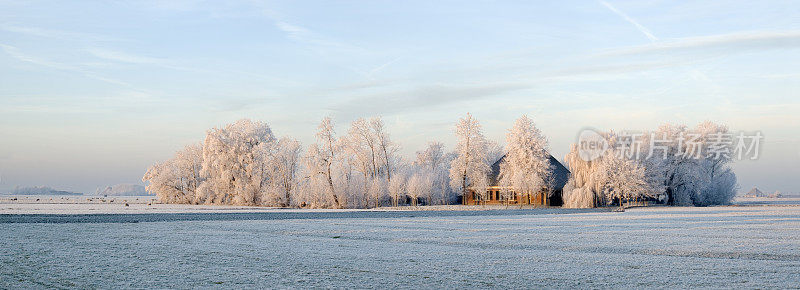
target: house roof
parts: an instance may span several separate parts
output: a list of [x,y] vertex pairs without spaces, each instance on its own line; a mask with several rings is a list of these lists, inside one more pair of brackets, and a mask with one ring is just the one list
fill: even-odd
[[[554,190],[562,190],[566,184],[570,173],[568,169],[555,158],[551,155],[547,155],[549,156],[548,160],[551,168],[553,172],[555,179]],[[493,163],[491,169],[492,171],[490,177],[490,186],[497,186],[500,173],[500,165],[506,157],[504,154],[500,159]]]
[[764,195],[764,193],[755,187],[754,187],[746,194],[749,195],[760,196]]

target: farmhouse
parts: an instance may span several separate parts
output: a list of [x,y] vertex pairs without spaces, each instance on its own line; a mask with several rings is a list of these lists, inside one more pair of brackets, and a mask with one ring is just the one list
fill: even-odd
[[755,187],[754,187],[744,196],[747,197],[764,197],[767,195],[762,192],[762,191]]
[[553,176],[553,183],[551,188],[542,188],[540,191],[532,193],[522,193],[509,189],[513,195],[509,198],[505,198],[501,192],[504,188],[498,185],[500,170],[500,165],[505,159],[505,155],[492,164],[489,181],[489,186],[486,190],[486,196],[481,196],[474,190],[470,190],[464,201],[465,204],[524,204],[554,206],[561,206],[563,202],[562,199],[562,191],[569,177],[569,170],[550,154],[549,161]]

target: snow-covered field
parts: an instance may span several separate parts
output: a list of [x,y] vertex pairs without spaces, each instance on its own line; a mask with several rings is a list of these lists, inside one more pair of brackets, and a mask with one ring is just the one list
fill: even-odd
[[797,288],[800,280],[800,199],[738,200],[741,206],[694,208],[651,207],[630,209],[621,213],[598,210],[538,209],[477,211],[444,210],[440,211],[320,211],[255,208],[187,210],[184,205],[161,211],[144,209],[126,212],[104,202],[106,214],[83,214],[85,209],[62,208],[52,205],[51,214],[20,215],[39,211],[2,208],[0,230],[0,288],[158,288],[239,287],[279,288],[296,287],[501,288],[522,287],[575,288],[673,288],[696,287],[723,288]]
[[166,204],[158,204],[155,196],[115,196],[111,197],[93,196],[32,196],[0,195],[0,214],[127,214],[150,213],[185,213],[245,211],[263,211],[269,209],[262,207],[228,206],[186,205]]

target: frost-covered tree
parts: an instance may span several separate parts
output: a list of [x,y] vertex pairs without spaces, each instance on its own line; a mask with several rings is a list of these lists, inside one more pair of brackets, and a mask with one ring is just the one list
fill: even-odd
[[[440,204],[452,204],[457,202],[461,193],[458,191],[453,189],[451,185],[451,181],[449,177],[451,167],[450,167],[457,156],[455,152],[447,152],[444,156],[444,161],[440,167],[439,173],[436,175],[439,176],[439,186],[442,190],[440,194]],[[488,179],[487,182],[488,185]]]
[[379,207],[380,192],[373,192],[368,188],[374,183],[374,179],[378,178],[379,164],[382,163],[381,149],[378,144],[377,135],[370,123],[365,118],[360,118],[352,122],[347,137],[343,139],[343,144],[351,158],[348,159],[353,167],[362,174],[363,178],[358,179],[358,183],[364,188],[360,195],[364,198],[363,206],[367,207],[369,203],[368,199],[371,192],[372,193],[374,205]]
[[374,205],[375,207],[379,207],[383,205],[384,201],[388,201],[389,191],[389,184],[387,180],[382,178],[375,178],[370,181],[369,192],[371,196],[375,198],[375,202],[369,205]]
[[428,204],[448,204],[454,199],[453,192],[450,187],[449,180],[449,166],[454,156],[444,153],[444,145],[440,142],[429,142],[425,150],[418,151],[416,154],[417,157],[414,166],[426,172],[430,175],[432,182],[432,191],[428,196]]
[[194,203],[197,188],[204,179],[200,175],[203,161],[202,148],[202,144],[192,144],[175,153],[175,156],[163,162],[157,163],[148,168],[142,179],[144,182],[148,183],[146,188],[148,192],[153,193],[158,197],[159,201],[166,203]]
[[419,201],[420,197],[429,196],[433,188],[433,181],[430,174],[423,170],[419,170],[413,173],[408,179],[407,184],[407,190],[408,194],[411,199],[411,206],[417,206]]
[[700,181],[695,178],[700,150],[700,148],[694,148],[692,144],[694,140],[693,133],[684,125],[663,124],[652,134],[643,134],[646,136],[651,135],[654,139],[642,143],[647,144],[661,140],[661,150],[657,151],[654,148],[654,153],[660,153],[653,156],[647,162],[649,169],[661,171],[663,175],[662,182],[666,199],[666,203],[672,205],[680,205],[691,204],[691,196],[696,184]]
[[391,181],[393,170],[395,170],[395,163],[397,163],[397,158],[396,154],[399,149],[399,145],[392,141],[388,132],[385,128],[383,120],[379,117],[370,119],[370,123],[379,153],[379,165],[377,169],[379,174],[386,177],[387,183]]
[[732,161],[733,149],[726,141],[731,141],[730,132],[727,126],[721,124],[717,124],[709,121],[699,123],[695,130],[700,137],[706,152],[702,157],[702,161],[698,163],[699,169],[699,179],[702,180],[697,190],[698,194],[693,200],[694,205],[703,206],[730,203],[736,193],[737,187],[737,182],[736,177],[729,165]]
[[455,151],[457,157],[450,164],[450,182],[451,186],[461,192],[462,200],[466,202],[466,197],[470,188],[474,189],[483,199],[487,198],[485,189],[488,183],[488,175],[490,171],[490,166],[488,156],[487,142],[482,132],[482,127],[474,117],[468,113],[467,116],[458,121],[455,132],[458,140]]
[[444,145],[440,142],[433,141],[428,143],[427,147],[423,150],[417,152],[415,164],[421,167],[424,167],[432,170],[433,169],[439,167],[444,164],[445,158]]
[[527,193],[535,193],[548,186],[547,181],[548,176],[552,174],[549,161],[549,155],[547,151],[548,144],[546,139],[531,119],[524,115],[517,120],[512,128],[506,135],[506,156],[503,163],[501,163],[499,184],[505,188],[504,195],[509,195],[510,189],[518,192]]
[[606,204],[614,202],[621,206],[623,200],[639,199],[648,196],[647,183],[644,167],[639,165],[636,161],[621,157],[614,152],[607,152],[600,164],[598,174],[598,181],[600,189],[603,194],[602,199]]
[[335,208],[342,208],[342,203],[339,197],[339,193],[334,180],[340,176],[342,172],[337,172],[340,167],[339,155],[342,151],[341,147],[336,137],[333,122],[331,118],[327,117],[321,121],[316,134],[317,143],[310,145],[304,161],[305,172],[308,180],[303,187],[303,195],[306,205],[314,207],[323,207],[332,206]]
[[[351,123],[347,135],[340,138],[335,137],[332,118],[325,118],[320,125],[316,143],[309,146],[304,163],[304,172],[305,177],[300,195],[304,198],[300,206],[325,207],[331,206],[339,208],[345,207],[352,208],[378,207],[388,200],[389,192],[398,187],[391,181],[400,160],[395,154],[399,147],[392,141],[381,119],[376,117],[369,119],[360,118]],[[326,198],[321,198],[320,193],[325,193]]]
[[203,153],[203,163],[201,173],[206,180],[198,187],[198,197],[200,202],[216,204],[260,205],[270,193],[270,188],[272,180],[270,159],[265,157],[266,152],[273,150],[276,140],[269,126],[265,123],[244,119],[220,128],[215,128],[208,131],[204,142]]
[[396,173],[388,185],[388,191],[392,198],[392,206],[398,206],[400,202],[400,198],[407,195],[407,182],[408,176],[405,170],[396,170]]
[[298,176],[302,147],[299,141],[288,137],[283,137],[278,142],[277,147],[272,157],[275,163],[277,183],[279,189],[283,196],[282,206],[288,206],[293,205],[292,196],[297,189],[298,183]]
[[368,119],[360,118],[351,123],[351,126],[346,137],[339,139],[345,154],[342,159],[347,161],[348,166],[359,173],[358,177],[352,176],[347,179],[351,186],[360,186],[361,188],[347,192],[358,205],[352,204],[358,207],[381,207],[381,200],[386,195],[397,158],[395,154],[398,149],[397,145],[391,141],[390,137],[384,126],[382,119],[377,117]]
[[500,159],[506,154],[506,150],[504,146],[500,145],[499,143],[492,140],[487,140],[487,159],[488,163],[490,166]]
[[580,157],[577,145],[573,143],[570,153],[566,156],[565,160],[571,173],[563,192],[564,207],[592,207],[608,205],[615,202],[620,205],[623,200],[640,200],[644,198],[654,198],[659,196],[663,191],[661,170],[648,170],[648,160],[641,156],[637,158],[630,154],[617,143],[620,139],[619,135],[612,131],[602,134],[609,144],[609,148],[604,155],[592,160],[585,160]]
[[704,173],[708,179],[704,185],[700,190],[701,194],[694,199],[694,204],[699,206],[718,205],[730,204],[736,194],[738,187],[737,178],[733,171],[730,167],[724,167],[713,173],[706,171]]
[[[294,186],[294,179],[280,174],[292,172],[291,165],[297,157],[284,152],[283,142],[277,142],[270,129],[266,123],[244,119],[222,127],[209,130],[202,145],[192,145],[179,152],[172,159],[152,166],[142,179],[150,183],[148,187],[151,192],[155,192],[163,202],[172,203],[239,204],[244,205],[287,205],[289,188]],[[287,145],[289,151],[298,151],[299,144]]]
[[[729,166],[732,154],[731,149],[722,139],[730,137],[728,128],[723,125],[710,122],[704,122],[691,129],[683,125],[666,124],[661,126],[652,134],[645,134],[645,144],[660,143],[659,153],[644,161],[647,171],[662,172],[662,183],[667,204],[674,205],[694,205],[699,206],[729,203],[735,194],[736,187],[735,176]],[[648,135],[656,139],[652,140],[647,140]],[[726,186],[721,184],[730,184]]]
[[588,208],[597,206],[597,193],[600,192],[600,187],[596,177],[600,163],[598,159],[587,161],[580,157],[577,144],[573,144],[570,151],[565,158],[566,165],[570,171],[570,176],[562,192],[562,197],[564,202],[563,207],[580,208]]
[[376,143],[375,137],[366,119],[360,118],[352,122],[345,144],[350,153],[356,156],[362,164],[359,169],[365,176],[372,177],[376,176],[379,161],[377,144]]
[[[615,171],[607,167],[617,162],[630,163],[620,167],[629,169],[624,172],[616,174],[638,182],[643,174],[644,184],[633,197],[663,198],[664,202],[670,205],[689,205],[702,206],[729,203],[735,194],[737,188],[735,175],[729,165],[732,152],[723,138],[730,138],[728,127],[705,121],[692,130],[683,125],[664,124],[654,131],[641,134],[639,142],[641,146],[640,159],[621,151],[617,143],[619,135],[610,132],[604,134],[615,157],[626,159],[613,159],[607,156],[590,161],[580,159],[575,145],[565,159],[572,174],[564,190],[565,207],[587,207],[605,204],[608,200],[608,174]],[[613,197],[618,197],[618,191],[611,191]],[[640,175],[637,170],[644,171]]]

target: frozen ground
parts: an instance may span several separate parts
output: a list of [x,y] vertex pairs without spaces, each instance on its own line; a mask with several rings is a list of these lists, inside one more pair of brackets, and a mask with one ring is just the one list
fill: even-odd
[[[222,206],[171,204],[159,204],[155,197],[145,196],[125,196],[109,197],[87,196],[34,196],[0,195],[0,214],[133,214],[156,213],[249,213],[272,212],[310,212],[306,210],[288,209],[248,206]],[[378,209],[382,211],[479,211],[506,209],[519,209],[515,206],[490,205],[484,206],[446,206],[428,206],[412,207],[404,206],[392,208],[386,207]],[[335,210],[335,212],[350,211],[372,211],[370,210]],[[313,212],[328,212],[333,210],[316,210]]]
[[158,204],[155,196],[117,196],[113,197],[91,196],[28,196],[0,195],[0,214],[124,214],[155,213],[205,213],[255,211],[269,210],[269,208],[260,207],[228,206],[186,205],[164,204]]
[[507,288],[515,287],[582,288],[674,288],[695,287],[718,288],[798,288],[800,277],[800,206],[783,199],[775,206],[766,201],[738,201],[745,206],[697,208],[640,207],[619,213],[597,210],[536,209],[481,211],[316,211],[268,209],[236,209],[223,212],[164,212],[112,214],[75,214],[0,215],[0,288],[182,288],[215,287],[260,288],[317,287],[378,288],[387,286],[403,288]]

